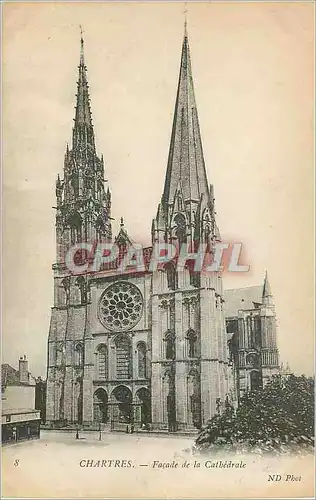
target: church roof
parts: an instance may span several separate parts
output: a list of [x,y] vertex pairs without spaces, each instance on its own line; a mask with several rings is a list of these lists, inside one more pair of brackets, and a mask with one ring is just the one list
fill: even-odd
[[209,191],[204,161],[200,131],[194,90],[188,37],[186,27],[185,29],[182,50],[180,70],[175,108],[165,184],[164,188],[163,199],[164,204],[173,204],[176,192],[180,190],[182,194],[184,201],[192,200],[199,201],[202,195],[208,200],[209,198]]
[[224,291],[225,309],[225,317],[234,317],[238,316],[238,310],[245,310],[254,309],[256,304],[262,304],[262,298],[263,286],[261,285],[259,286],[251,286],[243,288],[233,289],[228,289]]

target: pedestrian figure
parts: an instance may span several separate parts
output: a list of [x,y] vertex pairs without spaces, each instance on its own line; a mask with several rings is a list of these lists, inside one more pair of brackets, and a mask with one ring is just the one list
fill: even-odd
[[126,433],[129,433],[129,427],[127,424],[126,429]]
[[76,432],[76,439],[79,439],[79,430],[77,427]]

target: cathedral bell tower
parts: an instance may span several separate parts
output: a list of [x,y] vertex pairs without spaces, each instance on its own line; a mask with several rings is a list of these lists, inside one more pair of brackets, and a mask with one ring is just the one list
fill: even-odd
[[[152,350],[152,399],[153,415],[157,425],[167,426],[171,430],[180,430],[186,426],[198,428],[218,411],[227,394],[227,343],[223,310],[222,281],[219,273],[194,272],[189,260],[182,269],[171,263],[153,273]],[[188,253],[195,251],[200,243],[206,244],[210,252],[220,237],[215,218],[213,187],[208,185],[194,89],[187,29],[185,25],[177,93],[164,190],[152,227],[152,240],[154,245],[160,242],[171,243],[180,248],[187,244]]]
[[56,261],[53,265],[54,277],[54,304],[52,308],[48,342],[47,397],[47,421],[61,423],[91,421],[91,381],[93,369],[92,358],[93,340],[90,332],[91,312],[91,293],[89,276],[85,274],[78,276],[72,274],[65,264],[66,252],[77,243],[93,244],[112,240],[111,219],[111,195],[109,189],[105,187],[103,156],[99,157],[96,152],[95,137],[90,106],[89,88],[87,78],[87,71],[84,59],[84,42],[81,36],[80,58],[74,122],[71,149],[67,146],[64,161],[63,178],[57,177],[56,186]]
[[64,176],[62,180],[58,177],[56,183],[56,197],[57,201],[56,224],[57,263],[64,262],[65,255],[68,249],[73,245],[80,242],[93,243],[97,241],[105,242],[111,240],[112,236],[111,223],[111,196],[109,188],[105,189],[104,168],[103,154],[99,159],[96,150],[95,139],[90,106],[89,88],[87,78],[87,70],[84,59],[84,41],[81,36],[79,72],[77,87],[75,114],[72,136],[72,149],[67,146],[64,161]]

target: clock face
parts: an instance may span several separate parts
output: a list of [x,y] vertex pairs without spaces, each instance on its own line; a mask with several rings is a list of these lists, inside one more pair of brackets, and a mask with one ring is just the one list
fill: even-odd
[[108,287],[102,295],[99,304],[99,318],[102,324],[110,331],[126,331],[132,329],[139,321],[141,317],[143,308],[143,299],[140,290],[133,284],[126,282],[118,282]]

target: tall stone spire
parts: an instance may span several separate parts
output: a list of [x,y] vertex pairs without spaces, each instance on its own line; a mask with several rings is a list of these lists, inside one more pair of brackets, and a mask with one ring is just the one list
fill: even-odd
[[73,133],[73,149],[83,149],[89,146],[94,152],[95,148],[95,142],[90,105],[89,88],[87,78],[87,70],[84,59],[84,40],[81,33],[80,48],[80,52],[79,75],[77,84],[77,88],[75,114]]
[[199,241],[212,244],[213,241],[220,239],[219,233],[215,220],[215,213],[213,193],[213,186],[208,185],[201,138],[194,88],[187,28],[187,23],[185,22],[179,77],[168,160],[164,189],[160,204],[152,226],[152,233],[153,241],[164,240],[192,243]]
[[168,162],[163,198],[164,204],[170,204],[174,202],[175,194],[179,187],[182,192],[184,201],[199,201],[202,194],[209,199],[209,191],[204,161],[202,145],[194,90],[187,27],[187,23],[185,22],[184,36],[183,40],[180,70],[174,116]]

